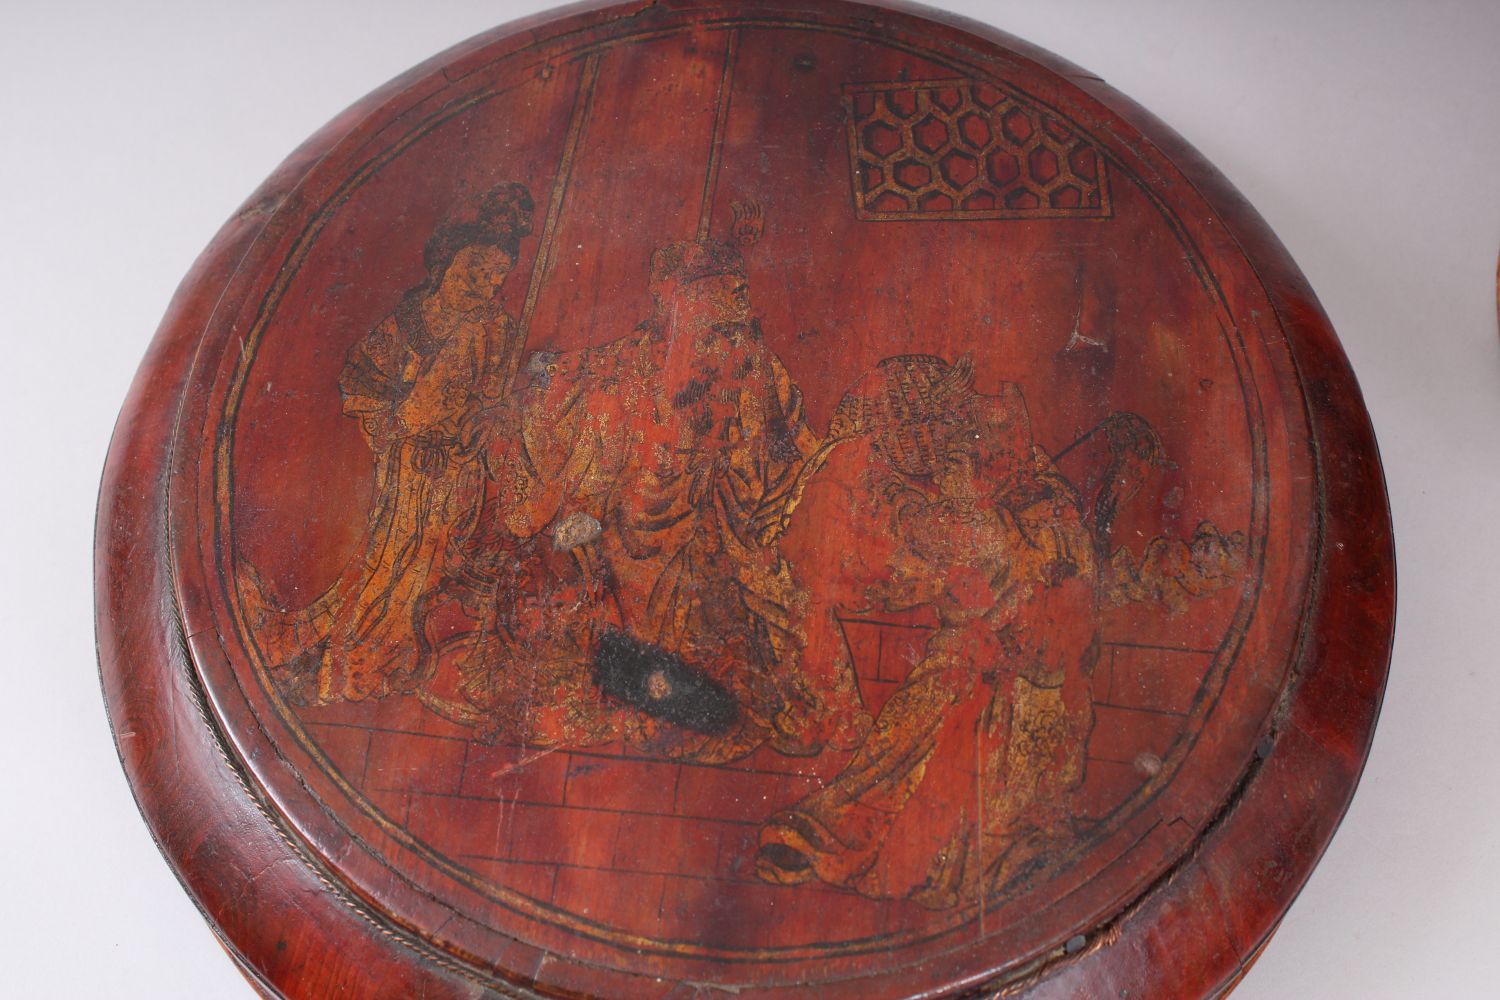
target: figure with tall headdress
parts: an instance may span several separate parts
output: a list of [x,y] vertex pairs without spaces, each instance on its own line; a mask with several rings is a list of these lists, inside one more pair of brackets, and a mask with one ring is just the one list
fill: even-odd
[[[731,760],[768,741],[788,752],[807,753],[863,733],[853,678],[812,685],[800,669],[800,594],[769,525],[785,514],[796,476],[820,444],[802,419],[800,393],[763,337],[750,303],[745,263],[737,249],[712,240],[671,243],[652,253],[649,276],[653,312],[633,333],[591,349],[533,357],[530,384],[514,398],[512,433],[492,435],[485,461],[504,496],[487,505],[482,535],[509,537],[551,584],[508,587],[496,622],[532,621],[499,636],[489,660],[470,662],[461,692],[477,713],[504,713],[507,704],[571,704],[568,716],[538,730],[537,716],[512,720],[529,742],[574,742],[595,731],[598,714],[624,710],[635,738],[669,753],[705,760]],[[545,613],[514,605],[512,596],[540,592],[570,596]],[[695,714],[684,702],[688,689],[725,707]],[[621,650],[633,650],[627,674],[611,673],[600,662],[619,663]],[[577,688],[580,669],[603,691],[603,700]]]
[[764,879],[785,885],[815,879],[879,898],[907,898],[938,909],[972,902],[1024,871],[1046,845],[1069,833],[1068,794],[1081,780],[1092,707],[1089,690],[1094,638],[1080,625],[1094,620],[1098,563],[1079,497],[1032,438],[1024,399],[1012,383],[989,396],[975,391],[969,361],[908,355],[884,360],[846,395],[836,411],[822,467],[807,486],[789,531],[793,537],[822,518],[839,518],[850,539],[810,595],[809,649],[833,656],[836,615],[931,609],[937,628],[848,765],[828,785],[770,819],[762,829],[757,867]]

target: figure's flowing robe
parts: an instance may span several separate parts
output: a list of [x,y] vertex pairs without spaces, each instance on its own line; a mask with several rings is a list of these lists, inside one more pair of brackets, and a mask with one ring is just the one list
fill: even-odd
[[274,677],[293,697],[312,702],[356,700],[414,688],[423,675],[422,605],[459,540],[471,530],[482,492],[483,413],[506,393],[504,362],[516,332],[508,315],[496,305],[460,315],[447,315],[414,297],[351,348],[339,380],[344,414],[356,418],[374,457],[374,502],[369,516],[367,548],[315,602],[301,610],[283,611],[269,597],[266,585],[245,565],[244,604]]
[[826,787],[774,817],[762,829],[758,870],[767,880],[792,883],[814,878],[879,898],[908,898],[936,909],[973,901],[1024,871],[1047,842],[1067,828],[1067,795],[1083,778],[1084,750],[1092,715],[1089,682],[1097,569],[1094,548],[1073,490],[1043,451],[1032,446],[1021,397],[1011,386],[1010,457],[961,498],[903,478],[867,442],[854,441],[830,459],[822,482],[811,486],[804,508],[831,503],[844,514],[856,552],[844,558],[843,594],[814,595],[864,609],[933,608],[940,622],[924,653],[881,710],[873,728],[849,764]]
[[[797,743],[804,719],[823,710],[822,694],[804,683],[799,667],[801,598],[786,561],[764,529],[781,517],[790,485],[817,443],[802,419],[800,393],[753,325],[725,332],[706,350],[675,357],[671,337],[648,323],[634,336],[570,354],[539,356],[532,368],[532,384],[518,396],[519,434],[493,434],[486,462],[504,497],[488,506],[512,538],[532,540],[584,517],[599,525],[597,536],[575,551],[582,571],[600,581],[591,616],[568,621],[572,630],[618,629],[684,660],[725,687],[742,711],[733,730],[709,736],[676,734],[683,744],[670,750],[704,759],[729,759],[771,738]],[[553,647],[567,641],[553,634]]]

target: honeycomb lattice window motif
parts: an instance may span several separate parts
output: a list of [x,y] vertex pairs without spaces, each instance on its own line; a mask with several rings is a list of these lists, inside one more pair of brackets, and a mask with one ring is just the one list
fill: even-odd
[[1104,162],[1096,148],[1060,119],[1025,105],[999,89],[965,80],[851,86],[845,92],[857,217],[868,220],[1058,218],[1103,218],[1112,214]]

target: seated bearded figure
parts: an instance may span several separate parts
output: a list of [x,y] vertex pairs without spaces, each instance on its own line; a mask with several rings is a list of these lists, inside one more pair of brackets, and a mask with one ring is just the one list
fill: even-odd
[[[805,601],[771,527],[788,517],[792,484],[820,443],[803,422],[800,393],[763,337],[751,307],[744,263],[738,251],[722,243],[703,241],[667,245],[651,261],[652,316],[628,336],[578,352],[534,355],[529,383],[495,419],[507,427],[487,436],[486,464],[492,480],[467,557],[483,584],[452,586],[489,632],[484,655],[471,658],[450,687],[447,703],[535,745],[586,743],[621,736],[662,753],[710,761],[736,758],[767,742],[787,753],[812,753],[829,744],[851,746],[868,726],[851,675],[805,671],[799,623]],[[524,719],[507,709],[526,705]]]

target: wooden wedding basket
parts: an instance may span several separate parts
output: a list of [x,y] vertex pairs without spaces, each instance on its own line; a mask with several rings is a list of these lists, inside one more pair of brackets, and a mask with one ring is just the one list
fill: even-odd
[[107,699],[125,769],[162,850],[247,976],[269,997],[1208,997],[1226,992],[1262,947],[1336,829],[1363,765],[1386,676],[1394,606],[1393,548],[1378,456],[1353,373],[1306,282],[1257,214],[1181,138],[1092,76],[997,31],[929,12],[838,2],[669,2],[581,8],[504,27],[440,55],[360,102],[297,150],[219,233],[182,285],[126,401],[106,467],[97,529],[99,646]]

